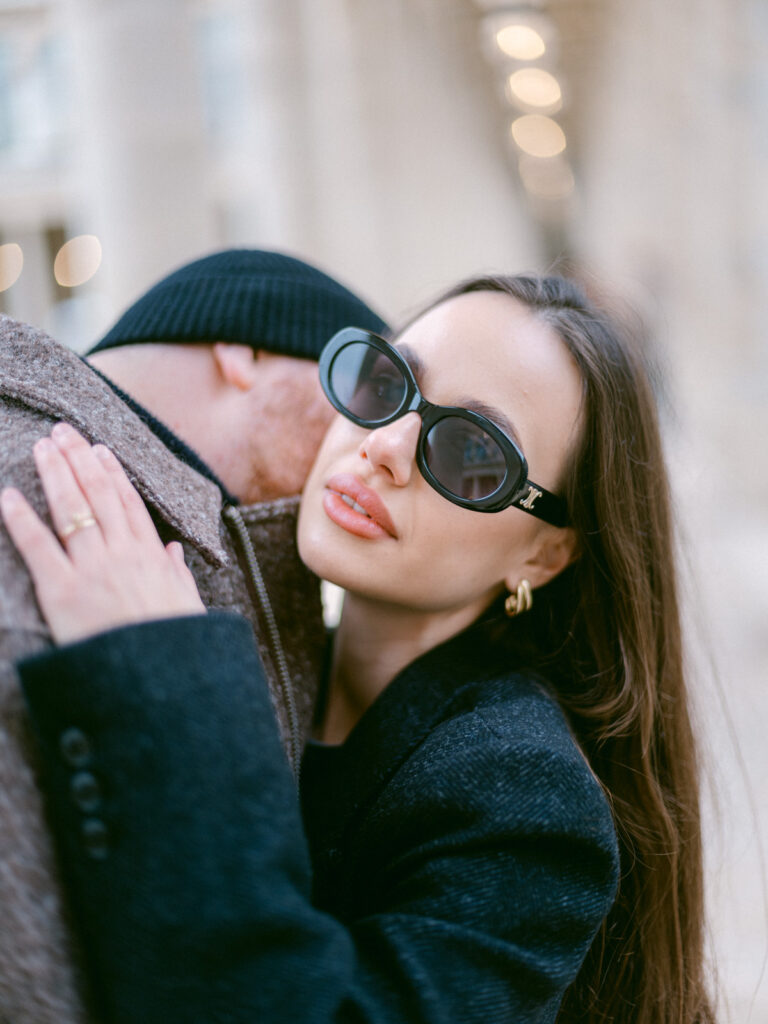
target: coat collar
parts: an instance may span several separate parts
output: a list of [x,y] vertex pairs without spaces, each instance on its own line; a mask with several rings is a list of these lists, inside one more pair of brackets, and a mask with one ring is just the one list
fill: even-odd
[[508,622],[500,599],[479,619],[462,632],[416,659],[393,679],[361,717],[343,744],[330,746],[310,740],[305,749],[301,772],[302,795],[314,818],[323,823],[319,826],[329,847],[338,845],[351,819],[368,804],[408,757],[440,723],[476,701],[477,689],[490,679],[513,674],[518,667],[512,647],[498,638],[505,635]]
[[228,559],[219,534],[219,515],[222,503],[222,494],[215,484],[174,456],[134,411],[126,406],[108,384],[76,354],[53,340],[43,332],[5,316],[0,316],[0,396],[16,401],[52,418],[70,423],[90,441],[107,445],[118,458],[144,500],[156,509],[161,517],[214,564],[223,565]]

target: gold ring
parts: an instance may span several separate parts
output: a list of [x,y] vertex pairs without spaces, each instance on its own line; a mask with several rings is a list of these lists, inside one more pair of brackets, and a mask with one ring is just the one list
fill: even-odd
[[91,511],[75,512],[71,517],[69,523],[60,531],[60,537],[62,541],[66,539],[78,531],[97,524],[97,521]]

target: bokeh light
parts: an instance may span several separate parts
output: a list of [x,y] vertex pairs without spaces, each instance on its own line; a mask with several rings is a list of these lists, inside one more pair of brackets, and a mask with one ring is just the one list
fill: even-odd
[[556,77],[545,69],[534,67],[520,69],[511,74],[508,79],[508,87],[511,96],[527,106],[542,108],[552,111],[559,108],[562,98],[562,93],[560,85]]
[[538,114],[529,114],[516,118],[511,127],[511,134],[518,147],[524,152],[535,157],[552,157],[562,153],[566,146],[566,138],[562,129],[552,118]]
[[518,166],[521,179],[526,189],[530,194],[540,198],[555,200],[567,198],[574,190],[575,184],[573,173],[567,160],[561,156],[546,158],[539,158],[523,154],[519,159]]
[[520,60],[534,60],[542,56],[546,51],[546,45],[542,35],[529,25],[521,24],[512,24],[504,27],[496,33],[496,42],[499,48],[506,56]]
[[72,288],[83,284],[92,278],[100,267],[102,258],[102,249],[99,239],[93,235],[80,235],[69,240],[59,249],[54,262],[54,276],[59,286]]
[[16,243],[7,243],[0,246],[0,292],[7,290],[17,281],[21,274],[24,261],[22,248]]

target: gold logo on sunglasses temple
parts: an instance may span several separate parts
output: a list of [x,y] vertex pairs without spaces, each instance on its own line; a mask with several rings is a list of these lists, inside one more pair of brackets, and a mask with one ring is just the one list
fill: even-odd
[[534,508],[534,504],[537,499],[542,496],[542,491],[539,490],[532,486],[529,486],[529,492],[525,499],[520,503],[520,507],[530,510]]

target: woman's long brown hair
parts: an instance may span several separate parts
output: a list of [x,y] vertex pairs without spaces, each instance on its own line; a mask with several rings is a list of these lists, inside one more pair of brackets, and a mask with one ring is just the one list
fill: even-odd
[[558,332],[579,368],[583,382],[583,431],[559,488],[567,502],[582,554],[566,572],[537,593],[534,611],[513,621],[533,660],[552,680],[581,745],[611,802],[621,850],[621,876],[618,896],[560,1010],[557,1024],[709,1024],[714,1020],[704,967],[704,916],[698,768],[685,684],[670,497],[655,400],[641,353],[604,312],[592,305],[578,284],[564,277],[480,277],[458,286],[438,301],[472,291],[498,291],[520,301]]

